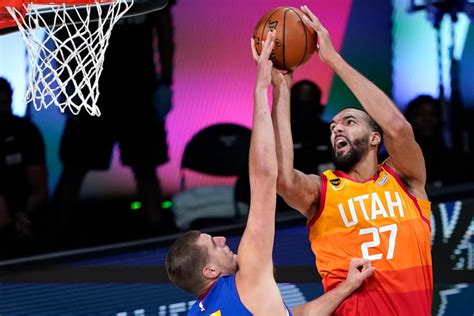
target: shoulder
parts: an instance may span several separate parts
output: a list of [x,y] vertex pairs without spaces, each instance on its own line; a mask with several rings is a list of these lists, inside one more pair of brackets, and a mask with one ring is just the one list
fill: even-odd
[[344,181],[348,180],[346,177],[336,170],[327,170],[322,173],[321,173],[319,177],[320,191],[323,192],[325,191],[328,184],[329,183],[334,186],[338,186]]
[[396,168],[391,162],[389,158],[387,158],[384,162],[379,165],[379,167],[383,170],[390,176],[401,186],[407,189],[410,187],[409,182],[405,179],[397,172]]
[[243,303],[237,289],[236,279],[235,275],[227,275],[219,278],[205,297],[197,300],[195,306],[196,314],[201,314],[205,309],[206,314],[221,311],[223,315],[227,315],[227,313],[231,312],[235,315],[252,315],[250,313]]
[[419,184],[414,181],[411,181],[401,176],[391,161],[389,156],[380,166],[384,170],[390,175],[407,194],[416,198],[420,198],[428,201],[428,196],[427,196],[424,184]]

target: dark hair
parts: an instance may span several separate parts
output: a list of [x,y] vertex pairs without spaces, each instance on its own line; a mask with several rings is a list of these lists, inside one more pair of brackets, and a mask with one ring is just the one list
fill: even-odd
[[198,231],[189,231],[184,234],[175,241],[169,249],[166,259],[166,271],[171,282],[186,291],[197,295],[201,294],[200,291],[203,290],[205,280],[202,274],[202,271],[207,262],[207,250],[203,247],[197,245],[197,241],[201,233]]
[[355,107],[347,107],[343,109],[340,111],[347,109],[353,109],[358,110],[364,113],[365,113],[365,119],[372,131],[375,132],[379,133],[381,137],[381,141],[378,146],[379,150],[382,147],[384,135],[383,129],[375,122],[372,118],[363,108]]
[[0,78],[0,91],[4,91],[8,92],[9,96],[11,97],[13,94],[13,90],[9,82],[4,78]]
[[368,123],[372,131],[380,134],[381,140],[379,144],[378,145],[377,150],[381,150],[379,149],[382,148],[384,138],[384,134],[382,129],[372,118],[369,114],[363,110],[363,112],[365,112],[366,116],[366,120]]
[[380,134],[381,138],[382,138],[381,143],[383,142],[383,134],[384,134],[382,129],[371,117],[371,116],[366,113],[366,119],[368,123],[372,130],[372,131],[377,132]]

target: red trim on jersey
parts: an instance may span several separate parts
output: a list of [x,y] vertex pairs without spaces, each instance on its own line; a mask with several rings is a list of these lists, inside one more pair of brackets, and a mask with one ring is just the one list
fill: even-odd
[[311,227],[321,215],[325,205],[326,194],[327,188],[327,181],[328,183],[327,177],[323,174],[320,175],[321,178],[321,182],[320,193],[318,209],[312,218],[308,221],[307,226],[308,231],[309,231]]
[[350,180],[354,182],[361,183],[366,183],[366,182],[375,180],[378,178],[380,170],[380,168],[378,168],[377,172],[371,177],[367,179],[360,181],[357,180],[353,178],[347,174],[339,170],[334,170],[333,172],[336,176],[344,178]]
[[414,203],[421,217],[427,224],[431,232],[431,224],[429,220],[425,217],[417,201],[417,198],[411,193],[403,182],[395,171],[386,163],[385,162],[382,166],[387,172],[393,176],[399,185],[410,198]]

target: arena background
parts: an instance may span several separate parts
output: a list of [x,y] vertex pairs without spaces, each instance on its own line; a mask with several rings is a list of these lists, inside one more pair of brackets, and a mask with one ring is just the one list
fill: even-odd
[[[247,127],[251,125],[252,90],[254,67],[249,48],[249,40],[258,18],[273,7],[287,5],[288,1],[276,0],[249,1],[220,1],[217,6],[213,0],[200,0],[198,5],[192,1],[178,1],[173,9],[176,45],[173,108],[169,115],[166,123],[168,138],[170,161],[157,170],[163,182],[165,193],[172,194],[179,190],[179,170],[181,159],[186,143],[200,130],[210,125],[224,122],[240,124]],[[438,94],[436,44],[436,34],[424,11],[408,13],[409,0],[384,1],[352,0],[323,0],[309,4],[319,15],[331,33],[336,48],[341,50],[346,59],[389,94],[402,109],[412,97],[421,93]],[[64,126],[64,115],[54,108],[38,112],[33,109],[26,109],[23,100],[28,68],[24,47],[18,33],[0,37],[0,75],[5,76],[15,85],[15,112],[23,116],[28,111],[39,126],[46,142],[50,193],[55,188],[62,166],[57,153],[60,139]],[[295,73],[295,80],[311,79],[321,86],[323,93],[323,102],[327,102],[326,120],[341,107],[354,104],[355,100],[339,79],[334,77],[328,66],[322,65],[318,58],[314,58]],[[94,172],[88,176],[82,192],[84,197],[129,196],[134,194],[133,176],[129,170],[120,164],[117,148],[114,155],[111,169],[106,172]],[[474,109],[474,91],[469,87],[472,83],[474,28],[465,14],[461,14],[456,27],[457,40],[456,55],[461,58],[461,89],[466,106]],[[449,99],[450,88],[449,83],[448,50],[450,23],[446,18],[442,24],[444,39],[443,43],[444,71],[446,94]],[[210,183],[230,183],[236,179],[209,177],[190,174],[188,186],[197,186]],[[291,1],[291,5],[298,6],[305,1]]]
[[[416,95],[423,93],[438,95],[438,71],[436,51],[436,34],[424,11],[408,13],[408,0],[379,1],[359,0],[324,0],[311,2],[271,0],[216,1],[212,0],[179,0],[173,9],[176,43],[173,109],[167,120],[167,126],[170,161],[157,170],[166,193],[171,196],[179,191],[181,158],[186,144],[200,129],[222,122],[251,126],[252,88],[254,77],[254,66],[250,56],[249,40],[256,22],[261,15],[276,6],[308,4],[319,16],[331,33],[336,47],[353,65],[390,95],[401,108]],[[167,238],[146,240],[106,247],[11,261],[0,263],[0,315],[27,315],[31,314],[54,315],[182,315],[193,298],[167,283],[163,267],[164,254],[174,236]],[[433,194],[433,248],[436,284],[433,315],[473,315],[474,280],[473,275],[474,232],[472,186]],[[297,215],[280,219],[275,251],[276,272],[285,298],[291,306],[321,294],[322,290],[307,240],[305,226]],[[38,112],[26,108],[22,101],[28,68],[24,47],[17,33],[0,37],[0,74],[10,80],[15,88],[15,112],[20,115],[30,115],[40,128],[46,142],[50,193],[54,190],[62,166],[57,153],[65,118],[56,108]],[[134,199],[134,186],[131,172],[120,165],[117,148],[114,155],[111,170],[104,172],[94,172],[87,177],[82,194],[84,199],[115,199],[121,203],[128,203]],[[316,81],[323,91],[323,102],[327,103],[325,117],[329,118],[341,107],[355,102],[340,80],[316,57],[296,72],[296,80],[307,78]],[[460,60],[460,79],[462,96],[466,107],[474,109],[473,71],[474,67],[474,28],[466,15],[461,15],[456,27],[456,48],[454,53]],[[450,23],[447,19],[442,21],[444,69],[443,78],[448,99],[450,94],[448,54]],[[201,186],[209,184],[232,184],[236,178],[204,176],[188,172],[188,186]],[[228,236],[239,235],[243,226],[222,227],[220,232]],[[235,251],[239,239],[235,236],[230,242]],[[134,239],[125,232],[122,239]]]

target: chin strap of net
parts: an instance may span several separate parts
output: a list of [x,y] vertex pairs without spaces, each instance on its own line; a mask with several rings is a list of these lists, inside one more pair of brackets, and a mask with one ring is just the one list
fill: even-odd
[[[91,116],[100,116],[100,110],[97,105],[99,94],[99,81],[103,68],[104,57],[114,25],[133,6],[133,1],[117,0],[106,5],[98,3],[89,4],[85,6],[65,5],[49,5],[48,9],[54,14],[54,22],[50,26],[40,13],[44,11],[44,7],[24,4],[28,14],[23,16],[18,9],[11,7],[6,8],[17,23],[22,37],[26,45],[31,66],[29,83],[25,102],[32,102],[37,110],[54,105],[58,106],[63,113],[67,108],[74,114],[78,114],[83,107]],[[35,32],[39,28],[46,28],[46,34],[43,38],[39,38],[41,32]]]

